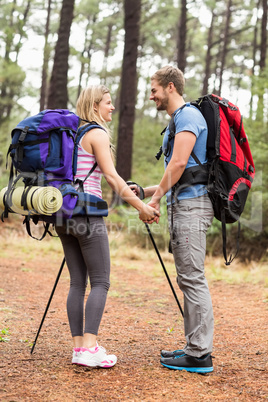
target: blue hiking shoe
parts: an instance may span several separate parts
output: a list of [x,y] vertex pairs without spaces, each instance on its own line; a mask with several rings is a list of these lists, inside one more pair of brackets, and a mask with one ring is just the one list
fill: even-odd
[[213,368],[212,357],[210,353],[199,358],[184,354],[175,356],[176,357],[169,358],[161,357],[160,361],[162,365],[170,369],[181,370],[185,370],[189,372],[203,374],[213,372]]
[[183,349],[179,349],[179,350],[170,351],[164,350],[161,351],[161,357],[168,358],[175,358],[173,357],[185,354],[185,351]]

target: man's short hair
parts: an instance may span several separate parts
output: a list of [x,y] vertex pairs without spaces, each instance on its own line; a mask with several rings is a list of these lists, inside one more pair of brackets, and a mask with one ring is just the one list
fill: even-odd
[[168,65],[163,67],[156,72],[151,78],[151,80],[156,80],[159,84],[161,87],[166,88],[171,81],[173,83],[177,91],[182,97],[183,95],[185,80],[182,72],[179,68],[173,67]]

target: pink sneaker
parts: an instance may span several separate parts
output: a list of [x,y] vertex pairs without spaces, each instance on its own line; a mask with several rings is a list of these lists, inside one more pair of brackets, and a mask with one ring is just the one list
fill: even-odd
[[81,348],[73,348],[73,351],[72,364],[78,364],[79,356],[80,356],[80,352]]
[[91,349],[84,348],[80,348],[80,350],[75,357],[73,356],[73,360],[75,360],[75,364],[91,367],[97,367],[108,368],[113,367],[116,363],[118,358],[114,355],[107,355],[105,349],[97,344],[96,347],[90,348]]

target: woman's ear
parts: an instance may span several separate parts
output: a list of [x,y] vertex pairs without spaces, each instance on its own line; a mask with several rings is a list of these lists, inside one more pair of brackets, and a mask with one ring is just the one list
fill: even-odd
[[93,109],[95,112],[98,112],[98,104],[97,106],[96,102],[94,102]]

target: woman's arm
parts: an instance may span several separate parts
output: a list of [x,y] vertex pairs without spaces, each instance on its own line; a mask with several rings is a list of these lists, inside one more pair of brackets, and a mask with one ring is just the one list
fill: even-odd
[[110,187],[123,199],[139,211],[140,219],[144,221],[158,220],[155,218],[161,214],[154,208],[150,207],[142,202],[132,191],[123,179],[118,174],[115,168],[111,155],[109,138],[106,132],[100,129],[94,129],[85,134],[83,141],[83,147],[86,151],[95,155],[97,163]]

